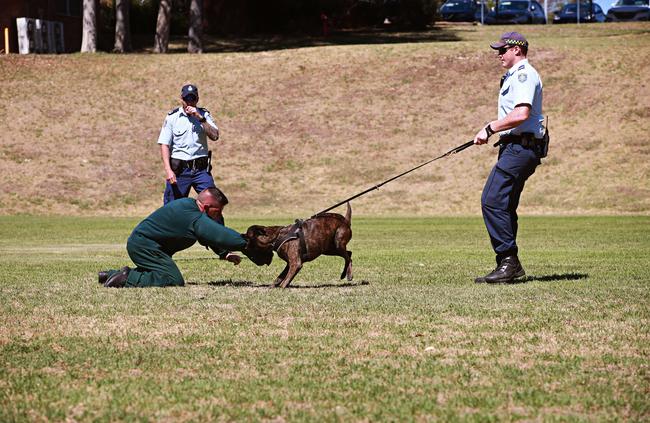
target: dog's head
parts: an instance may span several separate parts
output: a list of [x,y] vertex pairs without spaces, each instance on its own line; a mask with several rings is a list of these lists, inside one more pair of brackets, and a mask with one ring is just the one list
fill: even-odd
[[273,244],[274,240],[267,227],[257,225],[253,225],[248,228],[246,233],[241,236],[247,240],[247,246],[241,251],[252,260],[256,265],[260,266],[265,264],[270,265],[273,258]]

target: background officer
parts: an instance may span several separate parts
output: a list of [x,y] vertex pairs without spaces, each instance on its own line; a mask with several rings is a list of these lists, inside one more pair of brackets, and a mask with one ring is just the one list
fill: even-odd
[[161,149],[161,154],[166,176],[166,186],[164,194],[164,204],[176,199],[188,197],[191,188],[193,187],[197,193],[215,186],[210,167],[210,156],[206,139],[217,140],[219,137],[219,130],[207,109],[197,107],[199,96],[198,89],[195,85],[189,84],[183,86],[181,90],[181,98],[182,106],[171,111],[166,118],[162,127],[158,141]]
[[143,287],[184,286],[184,280],[180,271],[171,257],[177,252],[189,248],[197,242],[210,248],[222,258],[238,265],[241,260],[241,256],[229,252],[245,248],[247,241],[237,232],[219,223],[223,209],[228,202],[224,194],[216,188],[207,188],[199,194],[196,199],[186,198],[171,202],[157,210],[135,227],[127,242],[127,252],[137,267],[133,270],[126,266],[119,270],[102,271],[98,273],[99,282],[107,287]]
[[481,202],[484,221],[496,256],[497,268],[484,277],[476,278],[476,282],[498,283],[509,282],[518,277],[524,276],[525,272],[518,258],[518,248],[516,242],[518,223],[517,209],[521,193],[527,180],[535,171],[540,162],[540,158],[545,157],[548,143],[548,137],[543,125],[542,104],[542,83],[538,73],[527,61],[528,43],[524,36],[516,32],[509,32],[503,34],[498,42],[491,44],[491,48],[497,50],[502,66],[508,70],[502,78],[498,101],[498,119],[491,122],[479,131],[474,138],[474,144],[485,144],[490,136],[500,132],[498,160],[487,179],[482,195]]

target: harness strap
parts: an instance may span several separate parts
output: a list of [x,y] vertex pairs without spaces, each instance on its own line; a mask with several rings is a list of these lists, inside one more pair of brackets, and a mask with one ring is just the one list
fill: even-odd
[[290,241],[288,240],[298,239],[298,235],[296,229],[296,225],[293,225],[290,229],[289,233],[283,237],[276,240],[273,246],[273,250],[277,252],[277,251],[285,242]]
[[307,258],[307,247],[302,226],[304,222],[303,220],[297,219],[295,223],[290,228],[290,230],[287,235],[283,237],[276,240],[273,246],[274,251],[278,252],[277,251],[282,245],[288,241],[296,239],[299,239],[300,256],[303,261]]
[[304,232],[302,228],[302,226],[304,222],[300,219],[296,219],[297,230],[298,238],[299,236],[300,248],[300,253],[301,259],[304,263],[307,257],[307,247],[306,242],[304,236]]

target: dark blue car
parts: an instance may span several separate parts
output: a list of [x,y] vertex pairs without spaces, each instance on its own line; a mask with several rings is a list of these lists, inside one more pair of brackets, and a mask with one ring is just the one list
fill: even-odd
[[497,10],[491,10],[484,22],[490,24],[546,24],[546,16],[543,7],[536,0],[503,0],[499,2]]
[[443,21],[466,22],[473,22],[475,19],[475,15],[477,11],[481,12],[478,4],[473,0],[447,0],[440,8],[439,13]]
[[[605,22],[606,17],[601,7],[597,3],[592,3],[591,12],[589,3],[581,3],[579,9],[581,23],[598,22]],[[559,11],[554,12],[553,23],[578,23],[578,5],[574,3],[572,4],[567,4]]]
[[650,6],[648,0],[618,0],[614,6],[608,10],[606,17],[607,22],[626,21],[650,21]]

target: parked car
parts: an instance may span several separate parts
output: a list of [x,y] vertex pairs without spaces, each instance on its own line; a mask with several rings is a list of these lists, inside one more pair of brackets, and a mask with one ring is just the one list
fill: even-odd
[[480,15],[480,9],[475,0],[447,0],[440,8],[439,12],[442,20],[447,21],[462,22],[460,21],[469,22],[473,22],[475,19],[475,15],[478,10]]
[[650,21],[650,7],[649,0],[618,0],[608,11],[606,17],[606,21],[610,22],[621,21]]
[[[580,16],[580,22],[588,23],[589,22],[605,22],[606,17],[601,7],[596,3],[592,3],[593,8],[590,10],[589,3],[581,3],[579,8]],[[554,12],[553,23],[578,23],[578,6],[575,2],[564,6],[561,10]]]
[[490,11],[485,2],[482,3],[483,11],[483,20],[482,22],[481,11],[481,2],[477,3],[477,7],[476,12],[474,18],[475,21],[481,23],[486,23],[487,18]]
[[547,22],[543,7],[536,0],[503,0],[498,3],[498,10],[492,9],[484,23],[491,24],[544,24]]

